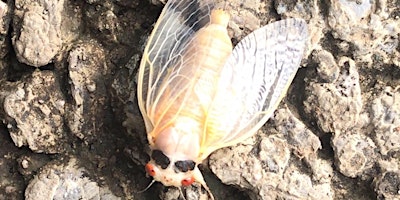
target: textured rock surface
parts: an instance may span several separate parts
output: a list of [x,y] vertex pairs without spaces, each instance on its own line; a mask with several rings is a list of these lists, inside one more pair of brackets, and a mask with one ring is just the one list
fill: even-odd
[[76,161],[72,160],[64,165],[49,164],[43,167],[43,168],[29,183],[25,191],[25,199],[29,200],[46,199],[62,200],[83,199],[102,199],[117,200],[122,198],[114,196],[108,188],[99,186],[96,182],[90,180],[90,178],[85,176],[85,169],[77,168]]
[[[148,160],[148,146],[142,118],[136,102],[136,74],[145,42],[161,10],[164,1],[108,0],[90,0],[82,1],[14,0],[0,3],[0,138],[0,195],[1,199],[177,199],[182,193],[177,189],[156,183],[143,193],[138,193],[150,183],[143,166]],[[216,151],[200,167],[216,199],[399,199],[400,165],[400,9],[398,0],[312,0],[286,1],[233,0],[217,2],[233,15],[228,30],[234,43],[258,27],[283,18],[296,17],[305,19],[309,25],[310,36],[302,65],[284,100],[274,115],[256,135],[240,144]],[[186,199],[207,199],[207,195],[198,184],[181,190]]]
[[[255,193],[249,195],[254,199],[331,199],[333,196],[333,191],[330,184],[333,170],[328,162],[325,161],[317,155],[317,151],[321,148],[321,144],[318,138],[300,121],[287,109],[281,109],[276,111],[274,121],[276,127],[263,130],[246,145],[241,144],[233,148],[227,148],[216,151],[210,158],[210,165],[212,170],[224,183],[236,185],[254,192]],[[309,167],[311,173],[304,173],[304,167]],[[303,159],[306,166],[297,165]]]
[[64,143],[65,131],[63,128],[63,118],[65,101],[63,100],[60,88],[55,79],[54,73],[50,71],[37,71],[25,79],[14,88],[13,88],[11,93],[4,98],[4,112],[5,116],[4,121],[16,146],[20,147],[26,145],[32,150],[39,153],[43,152],[48,153],[56,153],[60,151],[59,147]]
[[376,157],[374,153],[375,145],[370,138],[364,137],[356,133],[356,134],[349,132],[334,137],[332,143],[335,153],[337,159],[336,164],[340,172],[346,176],[354,178],[362,174],[367,170],[373,167]]
[[72,102],[67,108],[69,111],[66,117],[68,127],[72,133],[88,142],[92,141],[96,137],[96,133],[103,128],[103,123],[106,123],[104,110],[107,106],[105,101],[107,101],[106,79],[102,77],[107,73],[107,68],[103,51],[95,41],[89,41],[76,44],[68,54],[68,58],[67,59],[70,84],[71,90]]
[[[10,12],[11,10],[8,5],[4,2],[0,2],[0,58],[2,58],[8,53],[9,47],[9,42],[6,40],[9,27],[9,23],[11,19],[11,14]],[[0,67],[1,70],[3,68],[1,67]]]
[[395,153],[400,151],[400,85],[396,88],[386,87],[373,101],[371,107],[371,123],[374,129],[372,134],[380,152],[383,156],[387,156],[389,152],[390,153]]
[[19,61],[29,65],[37,67],[45,65],[51,62],[51,61],[59,51],[62,46],[61,31],[61,23],[63,15],[64,0],[57,1],[39,0],[32,0],[28,1],[22,0],[16,0],[13,21],[13,46]]
[[[304,107],[305,112],[314,116],[319,127],[325,132],[329,132],[337,134],[341,134],[341,133],[351,129],[358,123],[359,116],[361,112],[362,106],[361,90],[359,82],[359,75],[354,61],[346,57],[342,57],[338,62],[339,68],[341,69],[338,78],[331,83],[311,82],[306,88],[308,98],[305,100]],[[318,66],[322,67],[324,64]]]
[[375,187],[375,192],[377,193],[377,197],[381,199],[398,199],[399,194],[400,180],[400,173],[397,167],[397,170],[393,171],[387,171],[382,174],[374,179]]

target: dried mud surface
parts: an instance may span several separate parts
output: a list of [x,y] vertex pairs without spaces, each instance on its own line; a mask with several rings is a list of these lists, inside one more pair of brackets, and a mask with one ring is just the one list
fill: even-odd
[[[87,0],[83,1],[61,0],[1,0],[0,5],[0,132],[0,199],[179,199],[179,190],[156,183],[145,191],[140,193],[151,181],[144,171],[144,165],[148,160],[148,149],[143,121],[137,106],[136,93],[136,75],[145,42],[163,6],[159,0]],[[200,167],[216,199],[400,199],[400,0],[311,0],[289,1],[283,0],[267,1],[251,0],[239,1],[233,0],[224,4],[233,17],[228,29],[234,43],[256,28],[282,18],[296,17],[305,19],[309,25],[310,36],[302,64],[286,96],[273,116],[255,136],[237,145],[216,151]],[[195,185],[182,190],[187,199],[207,199],[206,192]]]

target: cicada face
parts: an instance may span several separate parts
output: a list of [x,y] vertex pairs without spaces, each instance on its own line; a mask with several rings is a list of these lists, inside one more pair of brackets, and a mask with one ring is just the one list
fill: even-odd
[[152,153],[150,162],[146,164],[145,168],[147,173],[154,178],[154,180],[161,182],[164,186],[173,186],[177,187],[184,186],[188,186],[192,184],[195,180],[194,174],[194,170],[198,170],[194,161],[190,160],[173,161],[168,157],[160,150],[154,150]]
[[156,129],[153,130],[158,132],[157,137],[150,139],[152,148],[151,159],[146,165],[146,171],[153,179],[162,183],[166,186],[173,186],[178,187],[191,185],[195,181],[205,185],[205,183],[196,163],[200,148],[199,143],[200,137],[194,137],[190,134],[196,133],[195,130],[189,129],[195,125],[190,123],[192,119],[186,117],[186,121],[184,118],[178,120],[178,122],[160,132]]
[[308,35],[305,21],[300,19],[287,19],[267,25],[253,32],[240,41],[233,50],[227,30],[229,16],[225,11],[214,8],[214,1],[208,0],[195,1],[191,0],[169,0],[163,10],[149,39],[142,58],[138,79],[138,103],[145,122],[149,143],[152,150],[151,160],[146,166],[147,173],[166,186],[182,186],[189,185],[195,181],[200,183],[208,190],[197,165],[216,149],[233,145],[253,135],[270,117],[285,94],[296,73],[302,57]]

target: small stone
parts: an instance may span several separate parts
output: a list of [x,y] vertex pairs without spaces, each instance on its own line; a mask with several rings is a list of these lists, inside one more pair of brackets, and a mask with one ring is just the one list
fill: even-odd
[[373,130],[374,139],[376,142],[382,155],[386,155],[390,152],[400,152],[400,91],[400,87],[394,89],[390,87],[386,87],[372,103],[371,108],[371,121],[374,125],[374,132]]
[[9,194],[17,192],[17,188],[13,186],[6,186],[5,189],[6,194]]
[[22,168],[27,169],[29,166],[29,161],[24,159],[25,160],[22,160],[21,164]]
[[357,127],[360,113],[361,113],[363,104],[361,96],[361,90],[359,80],[359,76],[354,61],[346,57],[341,57],[337,65],[340,66],[340,74],[336,81],[329,83],[312,82],[307,86],[306,91],[308,97],[304,103],[304,108],[305,112],[315,117],[318,126],[325,132],[338,134]]
[[103,195],[106,195],[109,200],[119,200],[120,198],[112,194],[107,187],[101,187],[95,182],[84,176],[83,174],[86,173],[84,168],[79,168],[76,163],[76,159],[71,159],[68,163],[64,165],[52,164],[50,163],[43,168],[29,183],[25,191],[25,197],[27,200],[46,199],[62,200],[75,199],[103,199]]
[[16,2],[13,29],[14,31],[12,40],[16,55],[19,61],[29,65],[37,67],[45,65],[51,62],[55,55],[60,51],[62,42],[61,35],[62,14],[64,7],[64,0],[55,1],[41,0],[33,1],[36,3],[26,3],[22,0],[16,0]]
[[332,145],[335,153],[336,161],[336,165],[341,173],[346,176],[354,178],[367,172],[367,170],[373,167],[375,163],[376,156],[374,150],[376,147],[372,140],[369,138],[358,134],[350,133],[335,135],[332,141]]
[[[104,113],[108,97],[106,85],[106,80],[103,74],[107,72],[108,69],[105,63],[104,52],[98,43],[94,41],[87,41],[76,45],[74,47],[69,53],[68,60],[69,77],[71,86],[72,104],[67,104],[69,112],[67,114],[66,119],[68,127],[73,134],[89,143],[96,138],[96,132],[101,130],[102,126],[96,126],[96,122],[104,121],[106,113]],[[96,96],[96,99],[91,97]]]
[[400,170],[395,170],[397,171],[389,171],[382,174],[374,179],[375,189],[376,194],[377,192],[377,198],[382,199],[400,199]]
[[[11,20],[11,10],[7,3],[0,1],[0,59],[1,59],[8,54],[10,45],[7,39],[7,35],[9,30],[9,24]],[[1,69],[3,68],[0,64],[0,77],[2,76],[1,74],[2,70]]]
[[32,151],[37,152],[56,153],[60,151],[61,145],[65,138],[65,133],[63,128],[64,124],[63,118],[64,108],[54,104],[64,97],[61,93],[61,89],[55,80],[55,76],[53,72],[49,71],[35,71],[31,76],[26,78],[25,84],[18,84],[13,92],[6,96],[4,102],[4,110],[8,117],[6,120],[10,135],[16,146],[20,147],[24,145],[28,146]]
[[317,65],[317,72],[322,81],[320,82],[324,82],[331,83],[337,80],[338,76],[339,78],[340,69],[331,53],[325,50],[317,50],[312,53],[312,57],[314,61]]

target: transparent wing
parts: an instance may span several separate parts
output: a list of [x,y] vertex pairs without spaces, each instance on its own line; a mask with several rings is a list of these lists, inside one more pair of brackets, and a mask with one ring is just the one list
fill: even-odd
[[217,149],[235,144],[253,135],[269,118],[277,107],[282,98],[285,94],[298,69],[303,53],[308,35],[306,22],[301,19],[288,19],[269,24],[255,31],[247,36],[234,48],[233,52],[222,70],[215,99],[209,111],[207,120],[209,133],[208,137],[203,139],[203,160],[208,154]]
[[[148,134],[152,131],[156,123],[157,108],[163,106],[166,110],[174,101],[174,97],[180,96],[176,93],[184,94],[192,80],[188,78],[182,78],[176,79],[179,75],[180,66],[184,65],[187,61],[182,59],[184,53],[188,45],[193,38],[195,32],[209,23],[210,12],[213,8],[213,4],[207,0],[199,2],[193,1],[169,0],[165,6],[150,36],[143,55],[138,76],[138,103],[144,119]],[[171,87],[171,83],[180,87]],[[159,102],[163,99],[169,102]]]

